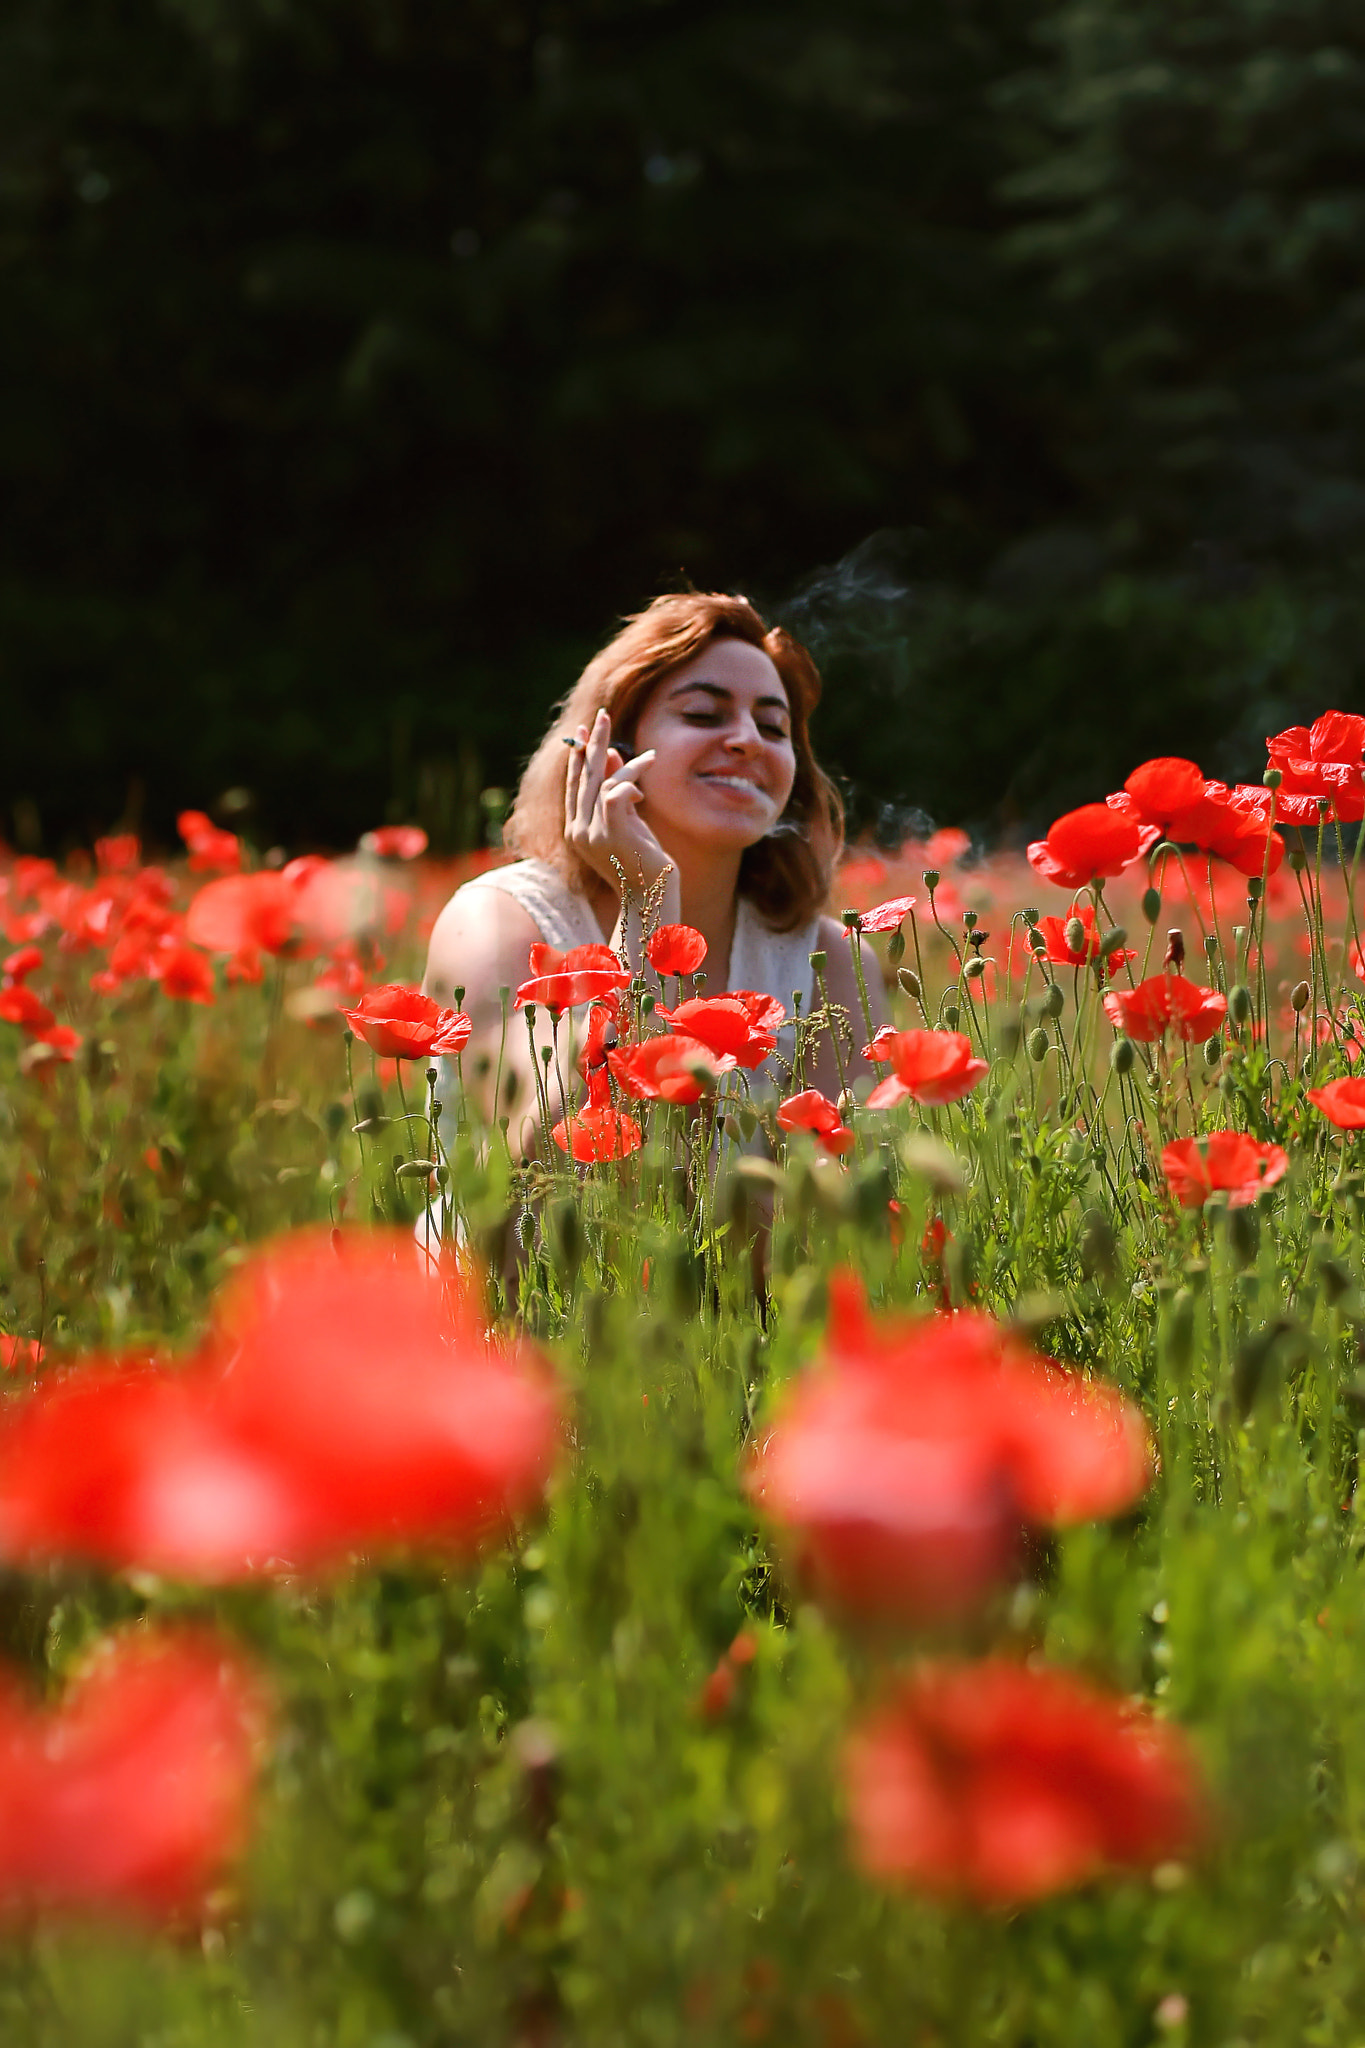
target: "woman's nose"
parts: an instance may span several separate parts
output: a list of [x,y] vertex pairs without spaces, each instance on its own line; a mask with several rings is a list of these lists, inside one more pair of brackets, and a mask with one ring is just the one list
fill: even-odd
[[741,718],[726,735],[726,747],[730,753],[748,755],[759,749],[762,743],[762,737],[757,728],[751,720]]

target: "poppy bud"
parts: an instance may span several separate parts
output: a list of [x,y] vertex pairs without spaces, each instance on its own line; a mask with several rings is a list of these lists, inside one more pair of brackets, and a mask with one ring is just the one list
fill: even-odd
[[1154,925],[1160,915],[1162,900],[1160,893],[1155,887],[1149,886],[1144,893],[1141,902],[1142,912],[1148,923]]
[[1228,993],[1228,1013],[1234,1023],[1239,1026],[1243,1026],[1251,1019],[1253,1004],[1250,990],[1243,984],[1236,984]]
[[1036,927],[1029,931],[1029,943],[1034,952],[1041,957],[1046,955],[1047,941],[1044,933]]
[[422,1178],[428,1178],[435,1169],[436,1161],[427,1159],[415,1159],[399,1164],[396,1169],[396,1178],[403,1180]]
[[656,1000],[652,992],[646,991],[640,998],[640,1012],[642,1020],[652,1015],[656,1004]]
[[1178,973],[1182,972],[1185,961],[1185,945],[1182,931],[1178,928],[1170,928],[1168,932],[1168,942],[1163,965],[1172,968]]
[[439,1069],[433,1066],[427,1068],[426,1073],[426,1077],[428,1084],[434,1086],[439,1077]]
[[978,954],[966,962],[963,969],[964,979],[978,979],[983,976],[989,963]]
[[951,1031],[957,1031],[960,1019],[960,1010],[954,1003],[945,1007],[943,1015],[946,1028]]
[[1295,844],[1290,847],[1288,854],[1288,863],[1292,871],[1301,875],[1307,867],[1307,857],[1301,845]]
[[1111,1066],[1114,1072],[1121,1077],[1131,1073],[1135,1062],[1135,1051],[1132,1041],[1126,1037],[1118,1037],[1111,1050]]
[[362,1119],[351,1127],[355,1135],[372,1136],[385,1129],[392,1119],[382,1116],[369,1116]]
[[1310,999],[1311,991],[1309,983],[1305,980],[1301,980],[1291,991],[1290,998],[1291,1005],[1296,1014],[1302,1013]]
[[846,1089],[840,1092],[837,1102],[837,1106],[841,1120],[847,1125],[856,1112],[858,1106],[856,1097],[851,1090]]
[[1041,1063],[1047,1056],[1051,1043],[1049,1035],[1043,1027],[1036,1027],[1029,1035],[1027,1046],[1030,1057],[1037,1063]]
[[1278,790],[1281,786],[1283,778],[1282,771],[1274,767],[1269,767],[1265,772],[1262,779],[1264,786],[1273,792]]
[[906,943],[903,932],[898,928],[890,935],[887,946],[887,956],[889,963],[893,966],[897,966],[904,957],[906,949]]
[[1126,928],[1119,926],[1115,926],[1102,936],[1099,943],[1099,953],[1101,958],[1106,959],[1114,953],[1123,950],[1126,946],[1128,935]]
[[1036,908],[1025,908],[1022,914],[1027,925],[1034,928],[1038,925],[1040,914]]
[[529,1209],[522,1212],[516,1223],[515,1234],[524,1254],[529,1255],[534,1245],[536,1226],[535,1218]]
[[922,985],[917,974],[908,968],[900,967],[896,978],[903,991],[918,1003],[922,1000]]
[[1215,1034],[1204,1043],[1203,1053],[1206,1064],[1211,1067],[1215,1066],[1222,1057],[1222,1040]]
[[1064,995],[1060,984],[1054,981],[1048,987],[1041,1004],[1043,1014],[1050,1018],[1055,1019],[1061,1015],[1064,1005]]
[[1083,952],[1086,945],[1086,928],[1081,919],[1074,915],[1065,922],[1064,935],[1067,947],[1073,953]]

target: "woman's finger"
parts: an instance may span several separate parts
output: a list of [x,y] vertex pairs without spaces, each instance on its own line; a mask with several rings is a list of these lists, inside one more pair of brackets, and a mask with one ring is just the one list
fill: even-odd
[[650,766],[656,757],[656,749],[647,749],[619,766],[609,777],[611,787],[619,787],[626,784],[636,784],[640,774]]
[[587,737],[578,789],[577,824],[581,830],[588,830],[606,770],[606,762],[610,738],[610,720],[604,712],[599,712]]

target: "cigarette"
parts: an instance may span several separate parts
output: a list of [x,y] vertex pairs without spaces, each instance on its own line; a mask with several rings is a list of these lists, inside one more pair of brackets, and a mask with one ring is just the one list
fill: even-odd
[[584,747],[584,742],[573,736],[562,736],[562,744],[571,749],[580,749]]

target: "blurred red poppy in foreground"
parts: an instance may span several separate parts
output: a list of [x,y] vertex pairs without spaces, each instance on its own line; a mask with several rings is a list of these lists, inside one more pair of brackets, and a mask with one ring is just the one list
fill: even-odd
[[225,876],[205,884],[190,902],[185,921],[185,937],[206,951],[234,955],[266,952],[277,956],[288,949],[295,935],[294,892],[282,875],[269,871]]
[[555,1013],[605,997],[629,984],[630,974],[606,944],[590,944],[562,951],[548,945],[538,943],[530,948],[528,961],[532,976],[516,990],[515,1006],[542,1005]]
[[230,832],[216,827],[207,815],[201,811],[187,810],[178,815],[177,828],[188,850],[190,870],[197,872],[210,872],[216,869],[234,871],[240,867],[241,847],[239,839]]
[[1351,1076],[1330,1081],[1321,1087],[1307,1091],[1307,1099],[1340,1130],[1355,1130],[1365,1128],[1365,1076]]
[[615,1108],[611,1101],[609,1076],[603,1069],[591,1070],[588,1077],[589,1100],[585,1106],[556,1123],[551,1134],[556,1144],[579,1164],[598,1164],[626,1157],[641,1148],[644,1134],[635,1118]]
[[658,1006],[653,1014],[673,1029],[701,1042],[718,1056],[732,1056],[739,1065],[752,1072],[775,1050],[776,1032],[785,1018],[785,1009],[776,999],[750,991],[732,991],[720,996],[688,999],[670,1009]]
[[781,1101],[776,1113],[777,1124],[784,1130],[807,1130],[813,1133],[824,1152],[840,1157],[854,1146],[855,1132],[845,1127],[838,1108],[820,1090],[810,1089]]
[[182,1370],[87,1365],[5,1409],[0,1428],[0,1552],[7,1557],[69,1556],[189,1578],[228,1579],[287,1564],[307,1568],[343,1564],[351,1552],[399,1542],[467,1547],[501,1516],[537,1500],[553,1454],[558,1406],[552,1383],[526,1348],[499,1351],[487,1343],[473,1307],[451,1299],[418,1268],[402,1235],[308,1231],[252,1256],[225,1290],[204,1352]]
[[1151,1474],[1146,1430],[1138,1411],[1114,1389],[1080,1380],[1030,1351],[986,1316],[971,1312],[873,1323],[850,1276],[833,1282],[827,1352],[821,1365],[794,1384],[749,1468],[748,1490],[793,1536],[796,1559],[820,1591],[848,1609],[926,1620],[971,1608],[1012,1565],[1024,1524],[1061,1525],[1123,1510],[1141,1495]]
[[1309,728],[1293,727],[1267,739],[1268,767],[1280,770],[1282,781],[1276,796],[1276,812],[1283,823],[1315,827],[1321,819],[1320,799],[1329,801],[1326,815],[1347,823],[1365,819],[1365,771],[1362,767],[1362,755],[1365,751],[1365,716],[1327,710]]
[[101,1644],[56,1711],[39,1711],[7,1683],[0,1695],[0,1909],[11,1914],[36,1910],[101,1911],[161,1919],[199,1906],[223,1867],[245,1844],[254,1758],[267,1722],[263,1690],[229,1645],[208,1636],[128,1635]]
[[1220,1130],[1205,1137],[1179,1140],[1167,1145],[1162,1152],[1162,1168],[1171,1191],[1184,1208],[1202,1207],[1212,1192],[1227,1191],[1230,1207],[1244,1207],[1254,1202],[1261,1189],[1276,1184],[1288,1170],[1288,1155],[1282,1147],[1254,1140],[1245,1134]]
[[1131,813],[1132,805],[1123,808],[1093,803],[1063,815],[1053,823],[1045,840],[1029,844],[1026,852],[1029,864],[1042,878],[1072,889],[1084,886],[1097,878],[1118,875],[1159,838],[1156,828],[1143,828]]
[[1084,1882],[1109,1869],[1145,1869],[1193,1851],[1206,1834],[1205,1800],[1194,1759],[1181,1731],[1060,1671],[1035,1670],[995,1658],[978,1664],[930,1663],[903,1682],[894,1698],[853,1732],[844,1763],[855,1852],[870,1875],[989,1905],[1017,1905]]
[[867,1107],[875,1109],[891,1107],[909,1098],[926,1105],[939,1105],[956,1101],[973,1089],[988,1071],[988,1062],[973,1056],[970,1040],[964,1033],[923,1029],[889,1033],[884,1026],[864,1055],[892,1065],[893,1073],[877,1085],[868,1096]]
[[660,975],[682,976],[694,974],[703,966],[707,953],[707,942],[700,932],[684,924],[659,926],[646,943],[646,952],[650,963]]
[[699,1041],[682,1034],[658,1035],[635,1045],[609,1051],[607,1061],[620,1086],[631,1096],[640,1099],[660,1099],[682,1103],[695,1103],[727,1072],[733,1071],[737,1063],[732,1055],[717,1055]]
[[460,1052],[468,1041],[472,1026],[467,1014],[443,1007],[415,989],[398,984],[389,984],[367,991],[355,1008],[343,1012],[352,1029],[382,1058],[413,1060]]
[[1103,1007],[1112,1024],[1133,1039],[1144,1042],[1157,1041],[1171,1028],[1182,1041],[1203,1040],[1221,1028],[1226,1018],[1227,1000],[1222,994],[1198,986],[1177,973],[1167,972],[1147,978],[1130,991],[1112,991],[1103,996]]

